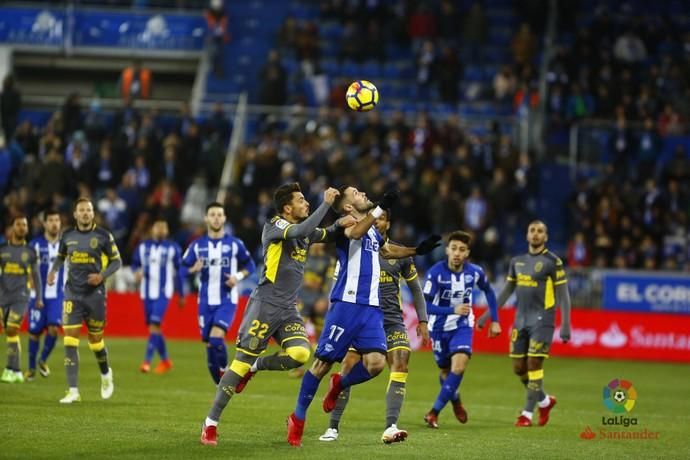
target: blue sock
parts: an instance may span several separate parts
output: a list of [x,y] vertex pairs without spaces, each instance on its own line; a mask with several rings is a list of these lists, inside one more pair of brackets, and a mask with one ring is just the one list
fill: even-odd
[[296,407],[294,412],[296,417],[301,420],[305,420],[308,408],[314,398],[320,382],[320,380],[312,374],[310,370],[309,370],[304,373],[301,385]]
[[157,346],[157,350],[159,354],[161,360],[167,360],[168,358],[166,344],[165,340],[162,334],[158,334]]
[[48,358],[55,346],[58,338],[57,335],[46,334],[44,341],[43,349],[41,355],[41,361],[45,362]]
[[207,358],[207,365],[212,378],[215,383],[218,384],[220,380],[219,367],[217,363],[216,354],[215,348],[209,343],[206,348]]
[[450,371],[443,384],[436,400],[432,408],[438,413],[443,409],[448,402],[456,393],[463,378],[463,374],[456,374]]
[[[450,402],[454,403],[459,401],[459,395],[457,391],[452,395],[451,399],[450,397]],[[439,381],[441,388],[443,385],[445,380],[441,374],[439,374]]]
[[225,369],[228,363],[227,350],[225,343],[224,338],[220,337],[211,337],[208,342],[215,351],[216,362],[219,369]]
[[361,383],[370,380],[372,376],[361,361],[359,361],[353,367],[348,374],[342,376],[341,381],[341,385],[343,389],[347,387]]
[[40,339],[35,339],[31,337],[29,339],[29,369],[36,369],[36,360],[40,345]]
[[150,334],[147,343],[144,361],[146,362],[150,362],[152,360],[156,347],[157,334],[151,333]]

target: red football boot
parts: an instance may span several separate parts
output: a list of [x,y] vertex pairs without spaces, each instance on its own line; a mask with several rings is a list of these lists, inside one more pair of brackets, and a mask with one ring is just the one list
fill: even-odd
[[323,400],[323,409],[326,413],[330,413],[335,408],[337,401],[338,397],[342,391],[342,387],[340,383],[341,379],[341,375],[337,373],[331,375],[328,392],[327,393]]
[[557,402],[556,398],[552,396],[548,396],[549,400],[549,405],[543,408],[539,407],[539,423],[538,421],[539,426],[543,426],[547,424],[549,420],[549,416],[550,412],[556,404]]
[[461,401],[454,401],[456,402],[452,402],[453,410],[454,413],[457,420],[462,424],[463,424],[467,423],[468,419],[468,415],[465,409],[461,403],[459,402]]
[[305,421],[297,418],[293,412],[287,419],[287,425],[288,431],[287,436],[287,440],[289,444],[295,447],[301,447],[302,438],[303,434]]
[[438,427],[438,415],[430,411],[424,416],[424,420],[428,427],[437,429]]
[[164,374],[170,371],[173,367],[172,362],[169,358],[165,360],[161,360],[154,370],[155,375],[156,374]]
[[248,383],[253,377],[256,373],[257,372],[248,371],[241,379],[236,386],[235,391],[235,393],[241,393],[245,388]]
[[514,425],[514,426],[519,427],[531,427],[532,425],[532,421],[527,417],[523,415],[520,415],[516,421]]
[[217,446],[217,426],[208,426],[204,424],[202,427],[200,442],[205,445],[213,446]]

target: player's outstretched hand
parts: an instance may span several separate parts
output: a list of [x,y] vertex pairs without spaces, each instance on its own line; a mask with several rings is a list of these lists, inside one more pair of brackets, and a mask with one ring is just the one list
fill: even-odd
[[37,309],[42,309],[44,306],[43,301],[37,296],[36,304],[35,304]]
[[431,235],[421,242],[419,244],[416,248],[416,255],[425,255],[433,251],[433,250],[441,245],[439,241],[443,238],[439,235]]
[[337,189],[330,187],[324,191],[324,200],[327,204],[332,205],[337,197],[341,194],[340,193]]
[[232,288],[236,286],[238,282],[236,277],[233,275],[227,274],[226,277],[225,283],[228,287]]
[[399,191],[396,189],[391,189],[386,191],[383,196],[381,200],[377,205],[383,209],[391,209],[397,201],[399,197]]
[[104,280],[102,275],[99,273],[91,273],[87,275],[87,283],[91,286],[98,286],[102,284]]
[[570,325],[564,324],[562,324],[560,328],[560,337],[563,343],[567,343],[570,340],[571,336],[571,332]]

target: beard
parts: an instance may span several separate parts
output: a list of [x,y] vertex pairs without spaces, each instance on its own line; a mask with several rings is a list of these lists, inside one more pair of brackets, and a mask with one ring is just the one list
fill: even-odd
[[369,200],[367,200],[367,202],[359,207],[360,208],[355,208],[357,211],[361,213],[366,214],[375,207],[374,203],[373,203]]

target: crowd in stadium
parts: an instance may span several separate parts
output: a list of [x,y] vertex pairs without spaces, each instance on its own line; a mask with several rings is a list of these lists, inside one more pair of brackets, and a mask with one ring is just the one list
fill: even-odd
[[[305,193],[314,206],[322,186],[358,183],[375,199],[393,183],[402,190],[402,199],[393,216],[393,238],[409,243],[428,233],[462,227],[478,235],[472,254],[493,272],[503,272],[515,231],[536,215],[541,163],[529,152],[520,152],[497,122],[482,133],[473,132],[458,115],[435,117],[427,113],[382,115],[376,111],[367,115],[344,112],[343,87],[332,88],[331,107],[321,109],[318,117],[306,115],[297,105],[288,124],[264,116],[239,153],[239,176],[225,203],[234,233],[244,239],[251,252],[257,251],[261,226],[272,213],[271,192],[278,184],[296,180],[305,185]],[[607,14],[601,14],[549,63],[551,82],[547,105],[553,129],[583,117],[614,118],[619,129],[611,139],[612,161],[605,176],[579,178],[570,206],[569,221],[577,231],[568,247],[568,262],[575,266],[681,269],[687,267],[690,163],[681,145],[670,163],[657,162],[661,138],[681,132],[688,115],[688,36],[668,25],[638,22],[607,25]],[[219,104],[209,117],[194,119],[185,105],[172,123],[160,123],[157,111],[138,111],[126,102],[108,124],[96,100],[88,104],[72,94],[44,127],[26,121],[5,127],[6,137],[0,148],[0,213],[7,218],[21,212],[35,217],[45,207],[56,207],[69,217],[69,202],[78,195],[93,195],[103,223],[113,231],[126,257],[142,236],[154,215],[166,215],[176,239],[183,245],[198,233],[199,218],[193,209],[211,198],[210,190],[218,184],[231,125]],[[345,34],[338,45],[343,60],[385,59],[383,50],[373,46],[350,47],[353,40],[374,44],[376,36],[411,45],[417,52],[415,77],[421,88],[435,85],[440,100],[456,100],[458,87],[463,65],[486,59],[479,53],[467,53],[466,49],[481,49],[489,25],[479,3],[460,11],[453,2],[443,0],[437,10],[428,9],[425,2],[400,2],[400,8],[350,8],[351,2],[321,2],[321,19],[342,19]],[[522,22],[508,48],[512,51],[492,81],[493,98],[537,107],[535,67],[542,30],[534,18],[534,8],[520,8]],[[287,19],[276,39],[276,50],[257,77],[261,82],[261,102],[280,105],[296,102],[288,90],[290,76],[281,63],[282,55],[317,64],[322,41],[317,22]],[[2,96],[3,122],[16,120],[21,108],[21,83],[6,78]],[[464,17],[469,27],[451,27]],[[659,62],[648,60],[650,54],[662,56]],[[391,20],[380,21],[380,14],[391,14]]]

